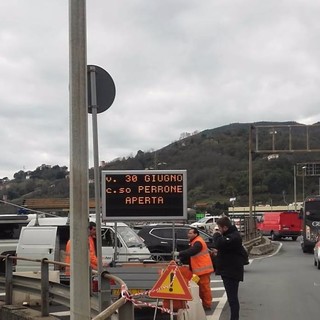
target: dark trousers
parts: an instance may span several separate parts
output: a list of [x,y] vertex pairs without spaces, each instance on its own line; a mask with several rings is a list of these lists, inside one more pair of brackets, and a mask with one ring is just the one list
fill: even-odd
[[231,317],[230,315],[230,320],[239,320],[239,314],[240,306],[238,296],[239,281],[237,280],[225,277],[222,277],[222,278],[226,292],[230,309]]

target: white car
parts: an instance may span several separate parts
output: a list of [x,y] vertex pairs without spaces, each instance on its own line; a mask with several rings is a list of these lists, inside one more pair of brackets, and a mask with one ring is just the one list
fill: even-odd
[[318,269],[320,270],[320,236],[318,236],[318,240],[315,245],[314,250],[314,264],[317,268]]
[[195,227],[203,230],[210,234],[213,234],[217,228],[216,221],[221,217],[219,216],[206,216],[195,222],[191,224],[191,227]]

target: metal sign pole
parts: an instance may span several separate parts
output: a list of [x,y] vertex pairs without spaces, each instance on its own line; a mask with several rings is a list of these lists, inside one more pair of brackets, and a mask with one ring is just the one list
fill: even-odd
[[118,259],[118,237],[117,222],[114,223],[115,232],[114,247],[114,263],[115,261],[115,264]]
[[253,225],[252,220],[252,214],[253,194],[253,190],[252,167],[252,132],[253,128],[254,127],[250,126],[249,131],[249,146],[248,148],[249,154],[248,153],[249,161],[248,159],[249,164],[249,169],[248,167],[249,174],[249,196],[248,194],[249,200],[249,233],[251,238],[251,236],[253,231],[252,229]]
[[101,275],[103,270],[102,267],[102,251],[101,228],[101,218],[100,211],[101,213],[100,204],[100,184],[99,163],[98,142],[97,119],[97,106],[96,83],[96,78],[95,67],[91,66],[90,69],[91,100],[92,114],[93,145],[94,163],[94,175],[95,199],[96,221],[96,245],[98,264],[98,291],[99,309],[100,313],[103,309],[103,305],[101,293]]
[[171,320],[175,319],[173,317],[173,301],[174,300],[170,299],[170,320]]
[[175,223],[173,220],[172,227],[172,260],[176,260],[177,257],[175,257],[175,253],[177,249],[176,246],[175,228]]
[[297,177],[296,169],[296,165],[294,165],[294,207],[296,212],[297,210],[297,198],[296,194],[297,196],[296,183],[296,175]]
[[88,237],[88,202],[89,198],[88,181],[88,126],[87,103],[87,74],[86,51],[86,0],[69,0],[69,52],[70,102],[70,228],[71,250],[71,272],[70,295],[70,304],[71,320],[86,320],[90,319],[90,292],[89,281],[90,277],[89,270]]

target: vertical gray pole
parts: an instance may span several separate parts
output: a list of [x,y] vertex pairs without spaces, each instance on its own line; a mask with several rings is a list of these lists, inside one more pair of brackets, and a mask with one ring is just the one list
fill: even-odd
[[102,249],[101,228],[101,224],[100,193],[100,185],[99,162],[98,140],[97,119],[97,109],[96,84],[96,78],[95,67],[91,65],[90,69],[91,99],[90,104],[92,108],[92,119],[93,141],[94,167],[95,195],[96,224],[96,245],[98,264],[98,293],[99,311],[102,312],[102,304],[101,285],[102,263]]
[[[251,125],[249,128],[249,155],[248,153],[249,159],[249,169],[248,167],[249,175],[249,213],[250,221],[251,221],[252,215],[252,211],[253,195],[252,176],[252,132],[253,128]],[[250,232],[254,231],[252,230],[251,229],[251,224],[250,222],[249,228],[250,226]]]
[[297,189],[296,182],[296,165],[294,165],[294,207],[296,212],[297,210],[297,191],[296,187]]
[[5,304],[10,305],[12,304],[13,296],[13,261],[14,260],[10,259],[10,255],[7,255],[5,262]]
[[117,222],[115,222],[114,226],[115,230],[114,249],[114,261],[115,263],[118,259],[118,237]]
[[86,0],[69,0],[69,56],[70,62],[69,66],[70,88],[70,228],[71,250],[71,272],[70,295],[70,304],[71,320],[86,320],[90,319],[90,294],[89,281],[90,277],[89,270],[88,237],[88,212],[89,208],[88,171],[88,123],[87,100],[87,72],[86,49]]
[[175,223],[173,220],[172,225],[172,260],[174,260],[178,257],[175,257],[175,252],[177,249],[175,245],[176,241],[175,240]]
[[305,171],[303,171],[302,180],[302,202],[304,202],[305,197],[305,193],[304,188],[305,190],[304,183],[305,175]]
[[47,258],[43,258],[41,262],[41,316],[46,318],[49,314],[49,265],[50,264],[46,263]]
[[155,151],[154,156],[154,170],[157,170],[157,151]]

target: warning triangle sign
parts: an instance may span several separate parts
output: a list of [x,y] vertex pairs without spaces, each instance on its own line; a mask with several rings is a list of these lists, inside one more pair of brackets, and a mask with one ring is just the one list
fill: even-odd
[[158,280],[153,287],[149,292],[149,297],[153,298],[157,298],[175,300],[193,300],[192,296],[184,278],[181,273],[176,263],[173,260],[164,271]]

